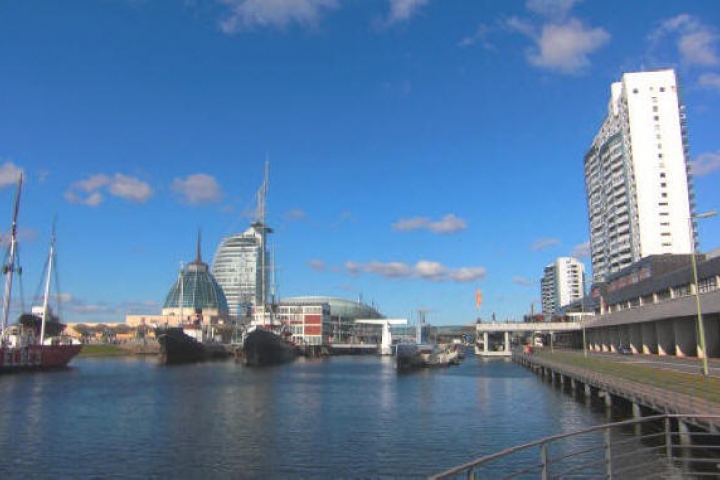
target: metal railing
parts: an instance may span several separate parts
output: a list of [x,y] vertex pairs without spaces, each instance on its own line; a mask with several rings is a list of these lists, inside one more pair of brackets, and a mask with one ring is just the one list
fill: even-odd
[[689,421],[701,418],[719,420],[720,416],[703,414],[684,415],[678,414],[665,414],[600,425],[570,433],[555,435],[503,450],[497,453],[485,456],[430,477],[434,480],[463,478],[468,479],[536,479],[575,478],[718,478],[720,474],[720,434],[702,430],[693,430],[689,425]]

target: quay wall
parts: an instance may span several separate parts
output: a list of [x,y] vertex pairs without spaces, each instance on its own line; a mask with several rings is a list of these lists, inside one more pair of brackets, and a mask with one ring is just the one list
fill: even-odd
[[[720,404],[696,396],[679,393],[606,374],[597,373],[578,367],[555,362],[529,354],[513,351],[512,360],[557,385],[570,385],[573,392],[579,391],[590,397],[594,396],[604,398],[605,404],[609,409],[615,400],[622,399],[631,403],[634,416],[642,416],[643,409],[666,414],[677,414],[689,416],[688,422],[696,427],[715,433],[720,433]],[[715,415],[715,418],[703,417],[703,415]]]

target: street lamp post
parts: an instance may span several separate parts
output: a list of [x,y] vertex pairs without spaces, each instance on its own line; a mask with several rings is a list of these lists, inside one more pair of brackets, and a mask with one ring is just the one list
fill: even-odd
[[701,305],[699,293],[699,288],[694,232],[693,223],[693,219],[700,219],[709,218],[717,215],[717,211],[711,211],[705,213],[694,215],[690,217],[690,229],[692,253],[691,258],[694,288],[694,293],[696,302],[697,320],[697,324],[700,350],[699,355],[701,356],[703,375],[707,377],[709,374],[707,353],[705,337],[704,324],[702,316]]

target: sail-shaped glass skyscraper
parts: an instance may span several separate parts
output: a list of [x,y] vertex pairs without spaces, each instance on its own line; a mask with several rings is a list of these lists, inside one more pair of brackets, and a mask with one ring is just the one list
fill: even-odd
[[221,241],[216,252],[212,267],[212,272],[215,278],[222,288],[227,299],[230,316],[237,317],[250,316],[254,307],[265,303],[266,294],[268,290],[269,276],[265,274],[269,265],[267,251],[264,245],[264,239],[268,229],[261,224],[255,223],[245,232],[228,236]]
[[263,182],[257,194],[257,202],[254,222],[245,232],[228,236],[221,241],[216,252],[212,267],[212,273],[224,291],[228,304],[230,316],[234,318],[249,317],[253,315],[258,307],[264,307],[275,299],[270,298],[270,277],[268,273],[272,271],[266,246],[267,242],[267,235],[273,231],[265,224],[266,208],[266,201],[269,173],[269,166],[266,162]]

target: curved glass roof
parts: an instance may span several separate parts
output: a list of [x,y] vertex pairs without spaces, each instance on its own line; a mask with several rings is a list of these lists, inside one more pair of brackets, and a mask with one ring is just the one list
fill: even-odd
[[372,306],[359,302],[336,297],[320,296],[299,296],[297,297],[288,297],[280,299],[280,304],[304,304],[309,305],[326,303],[329,304],[331,315],[338,316],[356,318],[382,318],[382,315]]
[[181,273],[178,279],[171,288],[165,300],[163,308],[179,308],[182,302],[182,307],[194,311],[198,309],[207,310],[217,310],[218,314],[228,314],[228,304],[223,290],[209,270],[208,265],[201,260],[199,244],[196,261],[190,263]]

